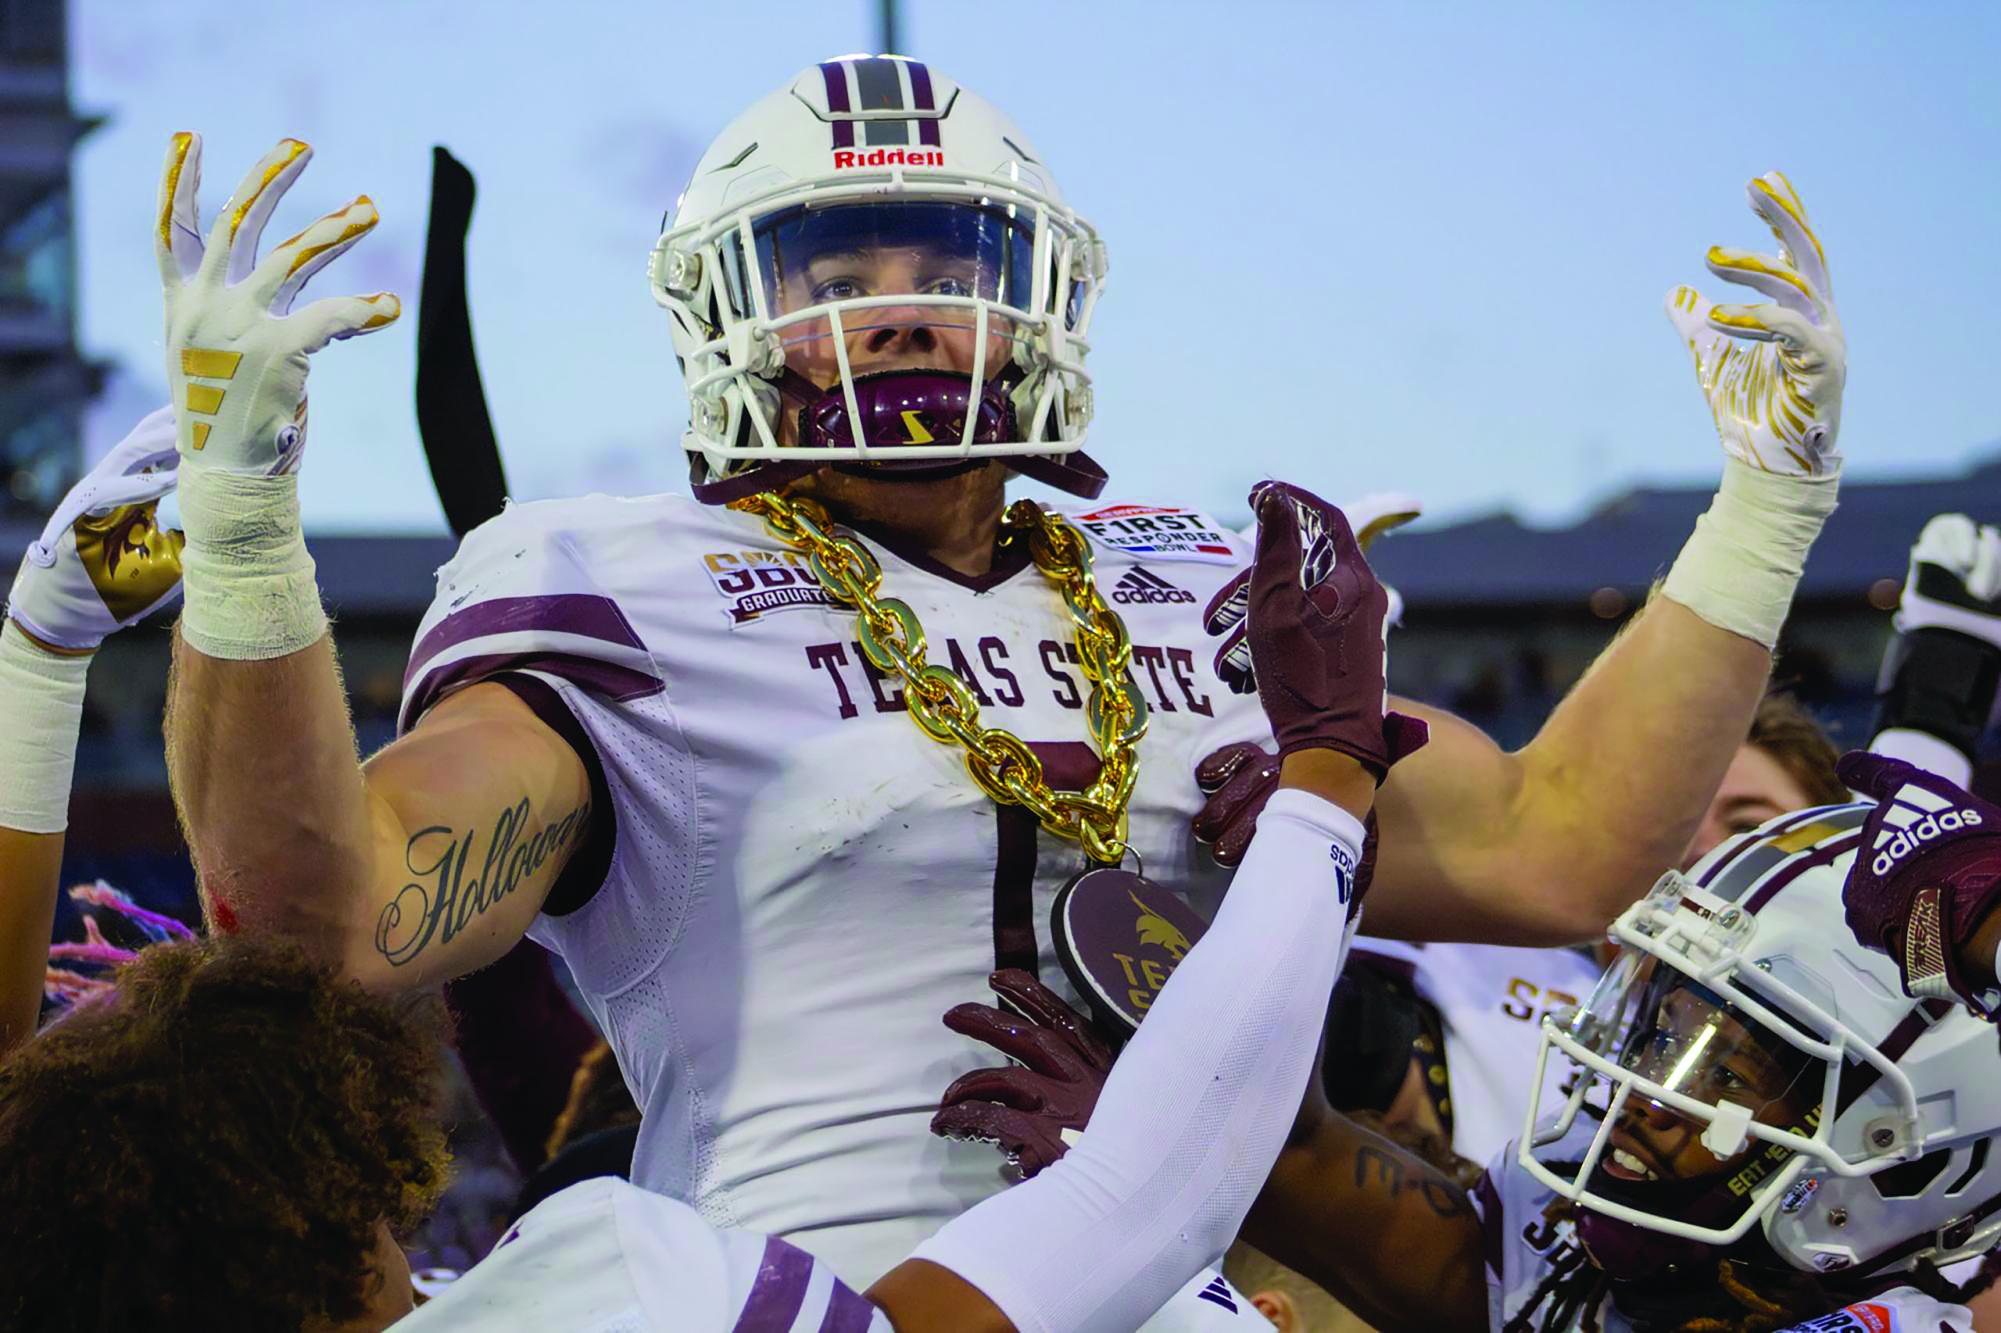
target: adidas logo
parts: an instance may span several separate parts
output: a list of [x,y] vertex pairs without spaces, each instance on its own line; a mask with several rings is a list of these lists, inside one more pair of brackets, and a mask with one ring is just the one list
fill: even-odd
[[1923,848],[1925,844],[1951,833],[1981,826],[1984,822],[1977,810],[1954,808],[1949,801],[1915,784],[1906,784],[1882,810],[1883,822],[1895,828],[1886,828],[1878,833],[1871,869],[1878,876],[1886,876],[1906,857]]
[[1232,1314],[1238,1314],[1239,1308],[1227,1283],[1223,1278],[1217,1277],[1197,1293],[1197,1299],[1205,1300],[1222,1307]]
[[1334,865],[1336,889],[1339,901],[1346,906],[1352,895],[1357,866],[1353,858],[1340,843],[1330,844],[1330,858]]
[[1193,594],[1140,567],[1135,566],[1113,585],[1111,600],[1116,603],[1130,604],[1194,603],[1196,599]]

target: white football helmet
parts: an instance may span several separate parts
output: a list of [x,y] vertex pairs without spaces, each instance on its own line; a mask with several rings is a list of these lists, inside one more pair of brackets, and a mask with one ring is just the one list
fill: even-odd
[[1764,1243],[1785,1265],[1849,1278],[1973,1258],[2001,1238],[2001,1048],[1995,1027],[1954,1004],[1906,996],[1893,961],[1856,943],[1844,921],[1842,894],[1870,803],[1796,811],[1718,846],[1688,873],[1670,872],[1610,932],[1623,950],[1587,1002],[1572,1014],[1544,1019],[1536,1088],[1552,1056],[1568,1061],[1574,1076],[1566,1094],[1536,1094],[1518,1152],[1519,1164],[1546,1186],[1580,1205],[1579,1234],[1602,1269],[1632,1277],[1707,1249]]
[[690,400],[690,426],[684,437],[697,498],[720,504],[829,464],[869,468],[870,475],[938,476],[1000,457],[1022,473],[1086,497],[1097,494],[1105,474],[1080,453],[1092,409],[1086,335],[1108,266],[1096,230],[1063,203],[1048,169],[1020,130],[990,104],[916,61],[896,56],[846,56],[809,68],[731,123],[706,151],[652,251],[648,274],[656,301],[667,309]]

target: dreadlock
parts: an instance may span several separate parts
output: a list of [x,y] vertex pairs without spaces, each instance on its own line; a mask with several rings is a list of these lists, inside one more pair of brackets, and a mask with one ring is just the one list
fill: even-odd
[[1754,1290],[1739,1276],[1735,1265],[1727,1259],[1717,1261],[1717,1287],[1742,1307],[1744,1313],[1734,1318],[1700,1318],[1691,1320],[1682,1325],[1678,1333],[1771,1333],[1807,1318],[1827,1313],[1824,1294],[1809,1279],[1806,1284],[1818,1298],[1796,1312],[1785,1302],[1765,1296]]
[[[1680,1319],[1635,1318],[1636,1326],[1666,1333],[1771,1333],[1828,1313],[1840,1301],[1814,1275],[1758,1272],[1759,1288],[1754,1288],[1744,1267],[1728,1259],[1718,1259],[1714,1287],[1739,1307],[1735,1315],[1705,1315]],[[1601,1312],[1612,1287],[1612,1279],[1591,1262],[1583,1246],[1573,1240],[1552,1250],[1547,1259],[1547,1270],[1525,1304],[1504,1325],[1501,1333],[1561,1333],[1575,1328],[1579,1333],[1601,1333]],[[1943,1302],[1955,1302],[1962,1293],[1929,1265],[1922,1263],[1906,1275],[1912,1285]],[[1679,1291],[1689,1291],[1692,1285],[1685,1281],[1675,1283]]]

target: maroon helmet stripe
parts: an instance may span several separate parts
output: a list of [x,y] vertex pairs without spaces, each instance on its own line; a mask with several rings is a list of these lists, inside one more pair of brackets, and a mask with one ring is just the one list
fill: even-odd
[[1710,888],[1726,868],[1746,852],[1765,845],[1770,838],[1808,820],[1821,812],[1826,807],[1811,807],[1784,817],[1766,830],[1763,837],[1753,836],[1743,836],[1737,846],[1704,873],[1698,883],[1701,887]]
[[851,110],[844,62],[824,62],[819,65],[824,80],[829,110],[833,113],[844,114]]
[[[829,113],[842,117],[851,110],[845,65],[841,62],[823,62],[818,66],[823,76]],[[832,124],[833,146],[837,148],[851,148],[854,144],[854,121],[837,118]]]
[[[1950,1001],[1927,999],[1918,1002],[1916,1007],[1899,1022],[1877,1047],[1880,1054],[1893,1065],[1913,1046],[1919,1037],[1952,1009]],[[1855,1059],[1845,1065],[1838,1082],[1836,1116],[1840,1115],[1881,1079],[1880,1071],[1872,1064]]]
[[[922,62],[905,62],[910,81],[912,109],[927,112],[936,110],[935,96],[929,70]],[[918,119],[919,142],[926,146],[936,147],[941,145],[940,132],[940,122],[936,119],[927,117]]]
[[1862,839],[1858,833],[1838,836],[1821,845],[1809,855],[1799,857],[1774,874],[1755,890],[1745,905],[1747,911],[1755,913],[1780,891],[1808,870],[1829,864],[1843,854],[1856,848]]
[[927,67],[922,62],[908,61],[904,64],[909,74],[912,93],[912,110],[935,111],[933,87]]

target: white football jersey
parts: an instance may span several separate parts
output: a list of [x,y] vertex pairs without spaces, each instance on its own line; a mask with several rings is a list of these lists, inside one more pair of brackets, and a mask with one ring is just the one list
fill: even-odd
[[[1568,1203],[1534,1179],[1517,1163],[1515,1142],[1508,1142],[1471,1193],[1485,1239],[1490,1329],[1496,1333],[1537,1297],[1538,1288],[1556,1264],[1575,1262],[1580,1245]],[[1941,1302],[1910,1286],[1879,1293],[1833,1312],[1790,1325],[1782,1333],[1973,1333],[1972,1318],[1966,1307]],[[1595,1326],[1609,1333],[1645,1333],[1607,1298],[1596,1313]],[[1558,1325],[1548,1325],[1552,1302],[1545,1298],[1528,1322],[1537,1333],[1570,1333],[1584,1326],[1585,1310]],[[1580,1130],[1580,1153],[1589,1134]]]
[[[437,1285],[428,1302],[393,1326],[402,1333],[712,1333],[892,1333],[887,1315],[804,1251],[776,1237],[713,1227],[687,1205],[608,1176],[577,1183],[549,1197],[516,1222],[487,1257],[450,1283]],[[1265,1323],[1258,1311],[1220,1276],[1204,1273],[1175,1295],[1145,1327],[1187,1333],[1248,1333]]]
[[463,1329],[494,1333],[781,1333],[798,1328],[833,1333],[891,1333],[888,1317],[805,1252],[776,1238],[714,1228],[684,1204],[606,1176],[574,1184],[543,1201],[518,1221],[487,1257],[394,1327],[401,1333],[429,1333]]
[[[864,661],[854,612],[831,603],[806,564],[752,517],[669,495],[517,504],[470,535],[440,578],[406,675],[403,728],[450,690],[504,673],[530,673],[551,685],[582,725],[605,773],[617,821],[615,853],[604,885],[576,911],[540,917],[530,933],[563,956],[615,1051],[643,1117],[632,1181],[689,1202],[710,1225],[783,1235],[864,1288],[948,1220],[1004,1185],[1001,1157],[989,1147],[934,1138],[927,1123],[952,1078],[996,1061],[995,1051],[945,1030],[940,1016],[959,1001],[985,1001],[996,956],[1039,957],[1041,977],[1068,992],[1047,938],[1052,895],[1084,864],[1079,848],[1041,833],[1018,807],[1002,812],[970,780],[957,749],[929,740],[905,713],[900,686]],[[1098,585],[1132,633],[1134,678],[1152,711],[1131,808],[1131,840],[1148,874],[1211,916],[1229,879],[1188,833],[1201,797],[1191,775],[1198,760],[1226,742],[1272,740],[1255,696],[1235,696],[1216,679],[1200,615],[1211,595],[1250,557],[1247,543],[1195,513],[1164,506],[1091,505],[1072,511],[1094,544]],[[1095,772],[1070,621],[1055,585],[1019,562],[972,581],[870,539],[884,569],[880,595],[907,600],[924,628],[930,661],[956,670],[977,692],[985,721],[1042,746],[1053,782],[1076,787]]]
[[[1476,1163],[1489,1161],[1508,1142],[1521,1136],[1530,1106],[1543,1016],[1556,1009],[1581,1003],[1593,989],[1603,969],[1584,951],[1565,948],[1531,948],[1460,943],[1419,945],[1362,936],[1355,949],[1402,961],[1411,966],[1413,990],[1437,1009],[1445,1042],[1445,1069],[1452,1120],[1452,1147],[1458,1155]],[[1549,1088],[1542,1105],[1555,1104],[1554,1091],[1568,1073],[1564,1062],[1552,1061],[1543,1078]]]

